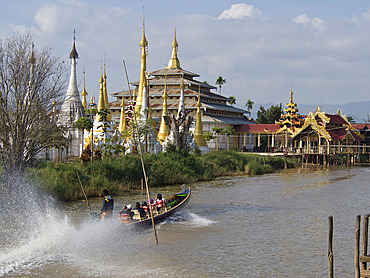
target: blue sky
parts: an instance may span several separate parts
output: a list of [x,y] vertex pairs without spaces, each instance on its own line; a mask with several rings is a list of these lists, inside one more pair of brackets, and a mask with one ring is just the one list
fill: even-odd
[[200,74],[200,80],[213,84],[219,75],[227,79],[221,94],[237,97],[237,104],[244,105],[249,98],[256,103],[286,103],[289,98],[289,89],[293,86],[295,102],[305,104],[341,104],[370,100],[370,1],[332,1],[270,0],[231,1],[225,0],[150,1],[114,0],[109,1],[87,0],[59,0],[55,1],[33,0],[2,1],[0,13],[0,38],[15,32],[31,32],[37,48],[51,47],[54,54],[67,61],[71,48],[74,28],[76,31],[76,46],[80,57],[78,65],[78,81],[82,80],[83,64],[86,71],[87,92],[98,97],[101,62],[105,58],[108,80],[108,92],[114,93],[126,86],[121,59],[125,59],[131,82],[139,79],[140,58],[138,45],[141,37],[143,9],[145,14],[146,36],[149,42],[147,69],[152,71],[165,67],[170,57],[174,28],[176,24],[181,68]]

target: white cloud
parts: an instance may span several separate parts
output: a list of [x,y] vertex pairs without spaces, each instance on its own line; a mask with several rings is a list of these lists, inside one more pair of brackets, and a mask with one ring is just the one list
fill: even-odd
[[241,4],[236,4],[232,5],[230,9],[226,10],[224,10],[218,18],[219,20],[224,19],[240,19],[246,17],[257,18],[261,17],[261,12],[258,8],[257,10],[253,5],[243,4],[245,3],[239,3]]
[[311,24],[316,28],[321,31],[326,31],[327,29],[327,22],[319,18],[314,18],[311,20]]
[[360,16],[356,15],[353,15],[352,18],[351,22],[359,26],[365,23],[366,24],[368,25],[370,21],[370,8],[366,8],[368,9],[364,12],[362,12]]
[[[163,68],[170,58],[174,27],[176,21],[180,63],[183,69],[199,74],[198,80],[206,80],[213,85],[220,74],[228,81],[222,89],[223,94],[236,96],[238,104],[244,103],[250,98],[256,103],[270,102],[279,103],[288,101],[290,87],[293,80],[295,87],[295,100],[299,103],[311,103],[318,101],[344,103],[369,99],[370,79],[366,77],[370,69],[370,30],[366,16],[370,11],[358,15],[362,25],[353,24],[347,20],[338,19],[325,21],[319,18],[311,18],[306,14],[299,15],[292,20],[282,18],[270,17],[263,20],[222,20],[202,14],[184,14],[166,18],[148,14],[146,22],[146,36],[149,43],[147,65],[147,70],[151,71]],[[77,69],[79,83],[82,79],[82,69],[84,64],[86,71],[86,83],[88,94],[98,97],[101,60],[106,59],[109,93],[118,92],[125,83],[121,59],[125,60],[131,83],[138,80],[140,66],[139,45],[142,29],[142,12],[139,7],[136,11],[125,7],[131,7],[130,2],[118,7],[92,4],[87,0],[60,0],[55,2],[50,1],[33,14],[34,22],[33,26],[17,25],[9,22],[0,23],[0,30],[31,30],[35,37],[36,47],[52,47],[55,54],[68,62],[68,56],[72,45],[73,29],[76,29],[76,47],[80,57]],[[259,8],[244,4],[239,4],[222,13],[222,18],[262,17]]]
[[361,14],[361,17],[366,20],[369,21],[370,21],[370,8],[367,8],[367,10]]
[[300,24],[311,25],[320,31],[326,31],[327,29],[327,22],[321,19],[316,17],[317,18],[310,19],[307,14],[301,14],[294,18],[293,17],[293,22]]
[[307,14],[302,14],[298,16],[293,19],[293,22],[305,24],[307,24],[311,22],[311,20],[308,16]]

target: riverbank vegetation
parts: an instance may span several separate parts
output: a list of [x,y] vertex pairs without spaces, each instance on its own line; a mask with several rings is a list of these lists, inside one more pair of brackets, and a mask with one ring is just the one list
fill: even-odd
[[[46,191],[63,201],[83,199],[79,177],[88,197],[100,196],[102,190],[106,188],[114,195],[118,195],[125,191],[132,190],[140,190],[143,177],[140,159],[138,155],[95,161],[84,165],[77,161],[70,163],[60,163],[46,162],[27,170],[27,176],[38,183]],[[144,158],[146,170],[150,187],[165,185],[188,183],[210,180],[220,176],[249,174],[250,175],[270,173],[285,167],[284,157],[264,157],[257,155],[232,151],[218,151],[205,154],[192,154],[185,152],[177,151],[157,154],[145,154]],[[288,168],[294,167],[296,162],[292,159],[286,159]]]

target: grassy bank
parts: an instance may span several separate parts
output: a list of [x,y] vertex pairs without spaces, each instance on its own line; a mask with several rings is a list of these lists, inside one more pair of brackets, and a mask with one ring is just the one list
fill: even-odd
[[[55,163],[49,162],[41,164],[37,167],[28,169],[27,176],[38,183],[47,191],[62,201],[82,199],[83,195],[78,179],[78,175],[88,197],[99,196],[103,188],[107,188],[114,196],[128,190],[140,189],[143,175],[139,156],[126,156],[107,160],[102,160],[84,165],[77,161],[73,163]],[[265,157],[232,151],[221,151],[200,155],[178,152],[154,154],[146,154],[144,158],[146,170],[150,187],[173,184],[191,183],[199,181],[211,180],[220,176],[243,174],[251,175],[269,173],[284,168],[284,159],[280,157]],[[287,159],[287,167],[294,167],[295,160]]]

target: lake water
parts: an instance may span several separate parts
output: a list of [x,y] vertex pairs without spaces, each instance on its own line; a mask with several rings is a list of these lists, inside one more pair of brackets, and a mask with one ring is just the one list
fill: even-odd
[[[242,176],[223,178],[215,181],[192,184],[192,196],[188,205],[171,219],[157,226],[159,245],[156,245],[152,229],[138,232],[113,220],[103,222],[90,220],[90,211],[99,211],[102,199],[91,200],[90,208],[82,201],[59,205],[51,198],[31,188],[14,183],[10,190],[2,188],[0,227],[0,277],[193,277],[328,277],[327,251],[328,215],[334,216],[334,277],[354,277],[354,244],[356,215],[369,213],[369,186],[370,168],[335,169],[308,171],[298,169],[255,177]],[[115,213],[125,204],[145,200],[139,192],[116,198]],[[180,189],[176,187],[153,188],[153,194],[160,192],[166,197]],[[17,193],[12,188],[18,188]]]

